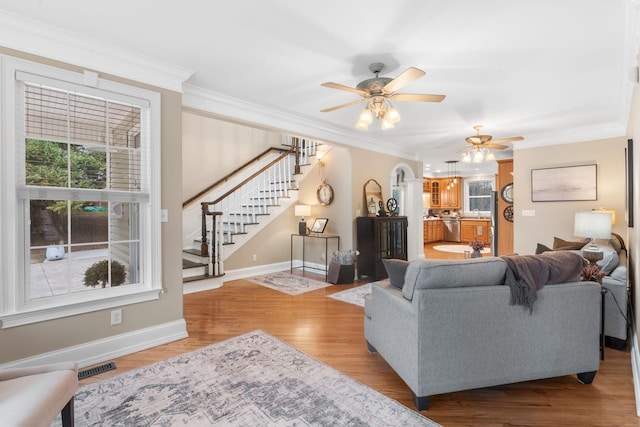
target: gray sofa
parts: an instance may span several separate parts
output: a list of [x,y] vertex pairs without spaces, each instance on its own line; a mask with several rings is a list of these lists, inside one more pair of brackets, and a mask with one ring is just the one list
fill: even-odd
[[478,258],[459,260],[415,260],[405,265],[388,262],[389,279],[372,284],[372,292],[365,302],[364,333],[370,351],[379,353],[411,389],[418,410],[426,409],[431,395],[578,373],[580,382],[591,383],[599,367],[601,295],[601,286],[594,282],[572,282],[545,286],[538,292],[532,313],[520,306],[511,304],[510,288],[504,284],[508,265],[500,258]]
[[[597,240],[598,250],[603,251],[603,259],[597,262],[606,274],[602,281],[602,285],[606,291],[605,298],[605,313],[604,332],[609,346],[618,349],[625,349],[627,342],[629,325],[628,318],[628,286],[627,263],[627,251],[624,241],[620,235],[612,232],[612,238],[608,240]],[[568,241],[554,236],[553,247],[551,248],[541,244],[537,244],[536,254],[554,251],[573,250],[581,254],[583,249],[587,248],[590,244],[583,241]]]

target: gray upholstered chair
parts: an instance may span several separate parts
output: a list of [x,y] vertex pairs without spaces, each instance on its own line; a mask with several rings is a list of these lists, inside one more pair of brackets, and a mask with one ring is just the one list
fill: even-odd
[[29,367],[0,370],[0,423],[4,426],[27,426],[31,427],[42,426],[50,426],[51,422],[61,413],[63,427],[70,427],[74,425],[74,410],[73,405],[75,393],[78,387],[78,381],[77,364],[72,362],[61,363]]

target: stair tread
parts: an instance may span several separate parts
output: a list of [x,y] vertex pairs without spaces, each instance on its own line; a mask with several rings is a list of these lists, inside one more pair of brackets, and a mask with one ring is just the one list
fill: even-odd
[[194,268],[202,267],[208,265],[206,264],[200,263],[191,261],[183,258],[182,262],[183,268],[183,269]]

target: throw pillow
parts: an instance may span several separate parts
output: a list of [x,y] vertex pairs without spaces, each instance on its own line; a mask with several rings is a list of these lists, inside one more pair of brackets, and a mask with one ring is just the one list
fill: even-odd
[[597,262],[597,265],[600,266],[605,273],[609,274],[618,267],[619,261],[619,257],[615,249],[610,246],[598,246],[599,250],[603,251],[603,259]]
[[583,248],[585,244],[585,241],[566,241],[557,237],[554,237],[553,250],[579,250]]
[[542,244],[538,243],[536,249],[535,254],[537,255],[546,252],[552,251],[554,250]]
[[406,270],[410,262],[404,260],[394,259],[382,259],[383,264],[388,274],[390,281],[391,285],[400,289],[402,289],[404,284],[404,279]]

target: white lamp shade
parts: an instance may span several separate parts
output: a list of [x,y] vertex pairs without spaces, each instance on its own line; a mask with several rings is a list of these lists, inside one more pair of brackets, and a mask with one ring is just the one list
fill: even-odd
[[585,212],[578,212],[575,214],[574,231],[574,235],[580,237],[585,237],[595,239],[611,239],[612,221],[612,213],[599,213],[591,211],[587,211]]
[[302,217],[309,217],[311,214],[311,206],[307,205],[295,205],[294,210],[295,216]]

